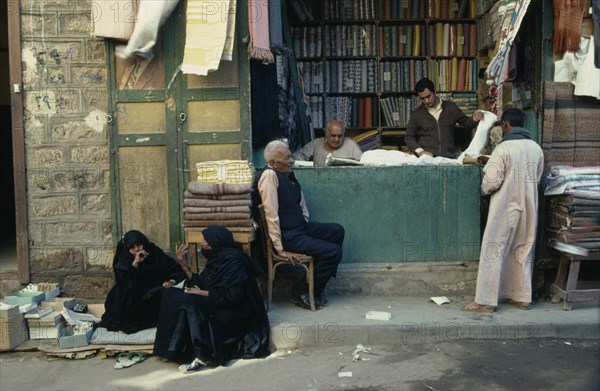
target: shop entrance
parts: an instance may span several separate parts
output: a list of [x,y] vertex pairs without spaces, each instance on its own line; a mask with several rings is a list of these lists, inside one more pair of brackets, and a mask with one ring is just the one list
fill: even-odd
[[185,46],[185,2],[181,2],[162,29],[152,58],[121,60],[114,57],[115,43],[107,43],[109,84],[109,112],[108,119],[110,131],[111,165],[112,232],[115,243],[127,230],[138,229],[163,249],[174,249],[177,242],[183,241],[182,214],[183,195],[189,181],[197,179],[195,164],[202,161],[229,159],[249,159],[251,155],[250,142],[247,57],[239,33],[246,24],[245,2],[238,2],[233,61],[221,61],[218,70],[206,76],[185,75],[179,70]]

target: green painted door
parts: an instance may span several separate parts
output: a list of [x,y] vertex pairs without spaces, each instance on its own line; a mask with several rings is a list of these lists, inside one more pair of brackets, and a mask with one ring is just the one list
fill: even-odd
[[154,57],[146,60],[139,58],[123,61],[114,56],[115,42],[107,42],[109,89],[109,125],[110,129],[112,233],[115,242],[128,230],[139,229],[164,250],[173,249],[176,243],[183,240],[182,217],[183,194],[189,181],[196,179],[195,164],[202,161],[226,159],[250,159],[249,76],[245,46],[239,37],[246,35],[239,32],[247,30],[245,1],[239,1],[237,12],[233,62],[222,61],[218,70],[206,76],[184,75],[178,70],[182,60],[185,41],[185,2],[181,2],[162,29],[154,49]]

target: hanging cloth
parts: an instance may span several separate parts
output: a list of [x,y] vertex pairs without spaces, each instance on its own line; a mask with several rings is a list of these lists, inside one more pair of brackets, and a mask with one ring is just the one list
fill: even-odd
[[[188,0],[186,20],[186,38],[183,62],[180,68],[184,74],[206,75],[210,72],[217,69],[221,60],[232,60],[235,26],[235,1],[227,0],[218,1],[208,0]],[[226,11],[228,17],[223,17]]]
[[152,49],[157,41],[158,31],[175,8],[179,0],[164,0],[160,1],[152,0],[140,0],[136,17],[136,24],[127,45],[120,45],[115,48],[115,54],[118,58],[127,59],[134,55],[144,58],[149,58],[154,56]]
[[582,19],[586,8],[586,0],[553,0],[554,26],[553,48],[554,54],[562,54],[566,51],[577,52],[579,48],[582,23]]
[[269,23],[268,0],[248,0],[248,20],[250,36],[248,51],[249,57],[266,63],[274,63],[274,56],[270,49],[269,32]]

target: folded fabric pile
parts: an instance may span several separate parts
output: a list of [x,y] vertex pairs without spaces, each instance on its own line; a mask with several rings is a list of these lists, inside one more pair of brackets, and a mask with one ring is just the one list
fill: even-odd
[[585,167],[551,166],[546,181],[545,195],[549,196],[547,205],[546,230],[551,241],[575,246],[592,251],[600,251],[600,167]]
[[197,182],[210,183],[251,183],[253,178],[253,167],[245,160],[221,160],[219,161],[211,161],[201,162],[196,164],[197,174]]
[[219,183],[189,182],[187,190],[184,194],[184,229],[192,228],[194,230],[202,229],[211,226],[218,225],[226,227],[231,230],[251,230],[252,222],[250,210],[252,183]]
[[377,149],[381,146],[382,141],[381,140],[381,136],[378,130],[375,129],[370,131],[364,132],[357,136],[352,139],[357,143],[362,152]]

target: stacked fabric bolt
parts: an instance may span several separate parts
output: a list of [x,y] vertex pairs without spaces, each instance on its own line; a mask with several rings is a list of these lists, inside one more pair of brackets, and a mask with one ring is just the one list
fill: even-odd
[[251,165],[245,160],[222,160],[218,161],[211,161],[201,162],[196,164],[197,172],[197,181],[205,183],[251,183],[253,176],[253,170]]
[[549,196],[546,212],[546,229],[550,239],[557,242],[577,246],[589,250],[600,250],[600,167],[586,167],[552,166],[546,179],[545,195]]
[[360,149],[364,152],[370,150],[378,149],[381,145],[381,136],[378,130],[373,130],[362,133],[353,138],[359,146]]
[[207,161],[196,164],[198,178],[196,182],[190,182],[184,196],[184,228],[196,230],[216,225],[224,226],[232,230],[251,230],[252,225],[251,212],[251,197],[253,174],[253,167],[246,160],[221,160],[219,161]]
[[238,184],[218,183],[189,182],[187,190],[184,195],[184,228],[192,228],[196,230],[215,225],[223,226],[230,229],[243,230],[250,230],[252,226],[252,222],[250,209],[251,205],[251,191],[252,187],[251,183]]

